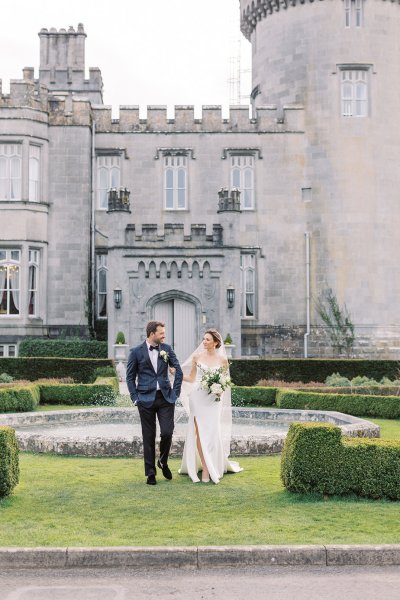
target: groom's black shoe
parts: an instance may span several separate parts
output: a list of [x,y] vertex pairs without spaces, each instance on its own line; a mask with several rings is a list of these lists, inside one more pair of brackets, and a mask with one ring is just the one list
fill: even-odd
[[155,474],[149,474],[147,478],[147,479],[146,483],[149,485],[156,485],[157,483],[156,479]]
[[171,480],[172,478],[172,474],[167,464],[164,465],[163,466],[159,460],[157,461],[157,465],[162,471],[163,475],[167,480]]

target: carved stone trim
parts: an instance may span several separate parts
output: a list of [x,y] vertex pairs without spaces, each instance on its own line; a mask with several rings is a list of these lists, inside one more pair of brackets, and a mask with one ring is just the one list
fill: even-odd
[[157,161],[160,157],[160,153],[163,157],[166,156],[189,156],[192,160],[196,159],[193,148],[187,148],[165,147],[161,147],[157,149],[154,158]]
[[258,154],[258,159],[263,159],[261,148],[251,147],[227,147],[223,149],[221,157],[222,159],[226,159],[230,156],[236,155],[236,156],[240,155],[241,156],[245,155],[250,156],[248,155],[254,156]]

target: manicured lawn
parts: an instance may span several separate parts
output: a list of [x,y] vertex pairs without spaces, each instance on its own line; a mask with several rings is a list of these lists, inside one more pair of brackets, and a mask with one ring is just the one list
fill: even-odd
[[21,481],[10,498],[0,501],[0,546],[199,545],[234,544],[397,543],[400,539],[399,503],[354,498],[323,498],[313,495],[302,496],[288,493],[281,484],[279,474],[280,456],[240,458],[244,472],[225,476],[218,486],[211,484],[194,484],[186,477],[178,475],[179,459],[170,462],[175,477],[171,483],[160,478],[157,487],[145,486],[142,459],[95,459],[23,453],[20,457]]
[[400,439],[400,419],[377,419],[369,417],[366,419],[380,426],[381,430],[381,438],[392,439]]

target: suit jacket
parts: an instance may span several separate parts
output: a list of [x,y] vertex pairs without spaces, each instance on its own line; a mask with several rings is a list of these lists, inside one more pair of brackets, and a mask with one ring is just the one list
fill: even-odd
[[[135,348],[131,348],[127,365],[126,380],[132,401],[147,406],[151,406],[155,399],[157,388],[157,382],[165,400],[173,404],[175,403],[180,394],[183,376],[182,370],[178,360],[171,346],[167,344],[160,344],[160,352],[158,352],[157,368],[157,372],[155,372],[149,356],[146,341]],[[170,365],[176,369],[173,387],[171,387],[168,375],[168,369]],[[168,355],[168,360],[166,363],[160,354],[163,349]]]

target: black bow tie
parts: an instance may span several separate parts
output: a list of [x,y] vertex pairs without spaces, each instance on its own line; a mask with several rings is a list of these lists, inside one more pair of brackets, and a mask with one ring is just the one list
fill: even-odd
[[157,351],[159,350],[159,346],[151,346],[150,344],[149,349],[151,351],[155,350]]

